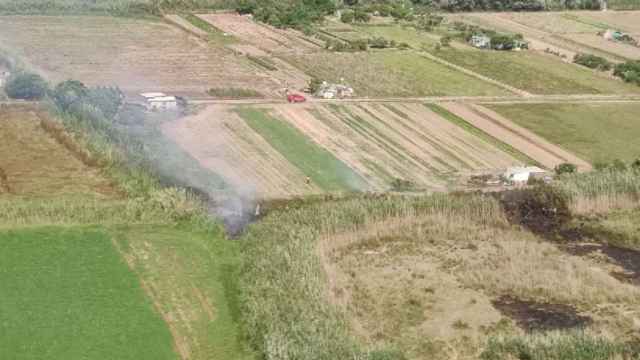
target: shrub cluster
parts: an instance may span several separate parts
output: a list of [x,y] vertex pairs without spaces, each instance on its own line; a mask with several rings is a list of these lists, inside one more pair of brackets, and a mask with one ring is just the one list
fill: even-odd
[[574,63],[594,69],[602,71],[607,71],[612,68],[612,64],[607,60],[605,58],[590,54],[575,54],[573,61]]
[[48,84],[40,75],[27,72],[20,72],[10,77],[7,82],[5,89],[7,96],[13,99],[32,100],[39,100],[46,96],[48,89]]
[[616,65],[614,69],[614,76],[620,77],[622,79],[626,82],[633,83],[640,85],[640,60],[634,60]]

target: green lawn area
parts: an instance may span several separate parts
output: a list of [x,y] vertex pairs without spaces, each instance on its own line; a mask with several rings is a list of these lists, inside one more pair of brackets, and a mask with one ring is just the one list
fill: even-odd
[[599,76],[592,70],[565,63],[553,58],[528,51],[522,52],[502,52],[494,51],[443,49],[433,54],[446,60],[468,69],[515,87],[536,94],[612,94],[635,93],[640,92],[640,87]]
[[525,104],[491,105],[492,109],[520,125],[529,129],[550,141],[559,145],[593,163],[608,162],[618,159],[628,162],[640,157],[640,116],[640,104],[634,103],[618,103],[614,104]]
[[236,110],[252,129],[262,136],[270,145],[280,153],[291,163],[298,168],[316,184],[325,191],[352,191],[366,188],[366,182],[359,175],[329,152],[313,142],[302,133],[294,127],[283,121],[273,117],[264,110],[245,107]]
[[192,225],[140,225],[114,227],[108,230],[126,255],[133,260],[135,271],[141,279],[153,289],[153,296],[160,309],[167,314],[172,327],[182,342],[184,349],[188,349],[189,359],[209,359],[241,360],[254,359],[243,341],[239,321],[240,313],[238,300],[237,271],[240,260],[239,243],[227,239],[220,226],[209,230],[201,229]]
[[137,278],[114,247],[108,235],[98,228],[66,228],[45,227],[0,232],[0,346],[0,359],[23,359],[83,359],[154,360],[179,358],[173,349],[171,333],[144,293]]
[[421,32],[412,27],[388,24],[390,25],[363,25],[355,26],[354,28],[365,34],[370,38],[378,37],[382,37],[388,40],[393,40],[399,43],[403,42],[408,44],[415,49],[420,49],[423,47],[432,47],[439,42],[438,40],[438,36],[432,33]]
[[356,96],[382,97],[397,96],[442,96],[446,95],[473,96],[488,96],[511,95],[511,93],[495,85],[483,81],[449,68],[424,57],[414,51],[383,50],[366,52],[348,53],[330,53],[326,52],[307,55],[288,56],[286,60],[313,76],[322,80],[338,82],[342,79],[355,90]]

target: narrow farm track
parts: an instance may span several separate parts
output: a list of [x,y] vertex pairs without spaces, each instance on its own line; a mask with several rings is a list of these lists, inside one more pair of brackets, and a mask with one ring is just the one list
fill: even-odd
[[447,61],[441,58],[426,52],[418,52],[419,55],[441,64],[470,76],[474,77],[480,80],[487,82],[524,97],[529,97],[533,95],[526,91],[516,88],[505,83],[499,81],[480,74],[474,71],[465,68]]
[[493,111],[479,105],[468,105],[449,103],[440,104],[449,111],[462,118],[474,126],[496,138],[510,145],[546,167],[552,169],[559,164],[567,162],[572,163],[577,165],[580,171],[586,171],[592,168],[590,164],[558,146],[551,143],[528,130],[523,128]]

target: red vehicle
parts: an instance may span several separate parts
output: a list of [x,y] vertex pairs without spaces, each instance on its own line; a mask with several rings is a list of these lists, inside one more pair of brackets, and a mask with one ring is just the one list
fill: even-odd
[[306,98],[304,96],[297,94],[288,94],[287,97],[287,101],[290,103],[301,103],[306,102]]

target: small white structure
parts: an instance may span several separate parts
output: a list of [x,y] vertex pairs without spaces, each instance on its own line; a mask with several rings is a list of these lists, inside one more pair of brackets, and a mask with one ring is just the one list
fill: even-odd
[[174,110],[178,109],[178,99],[174,96],[167,96],[166,94],[159,92],[149,92],[139,94],[146,99],[146,105],[147,109],[151,111],[153,110],[157,111]]
[[469,41],[471,45],[477,48],[490,48],[491,46],[491,39],[490,37],[483,34],[479,34],[481,35],[473,35]]
[[532,166],[524,166],[522,167],[511,167],[507,169],[503,175],[504,179],[509,182],[520,185],[523,185],[527,183],[531,177],[540,176],[546,175],[547,171],[538,167]]
[[332,99],[339,98],[337,99],[349,98],[353,96],[354,92],[353,88],[340,84],[332,84],[324,81],[319,88],[315,95],[315,96],[326,99]]

